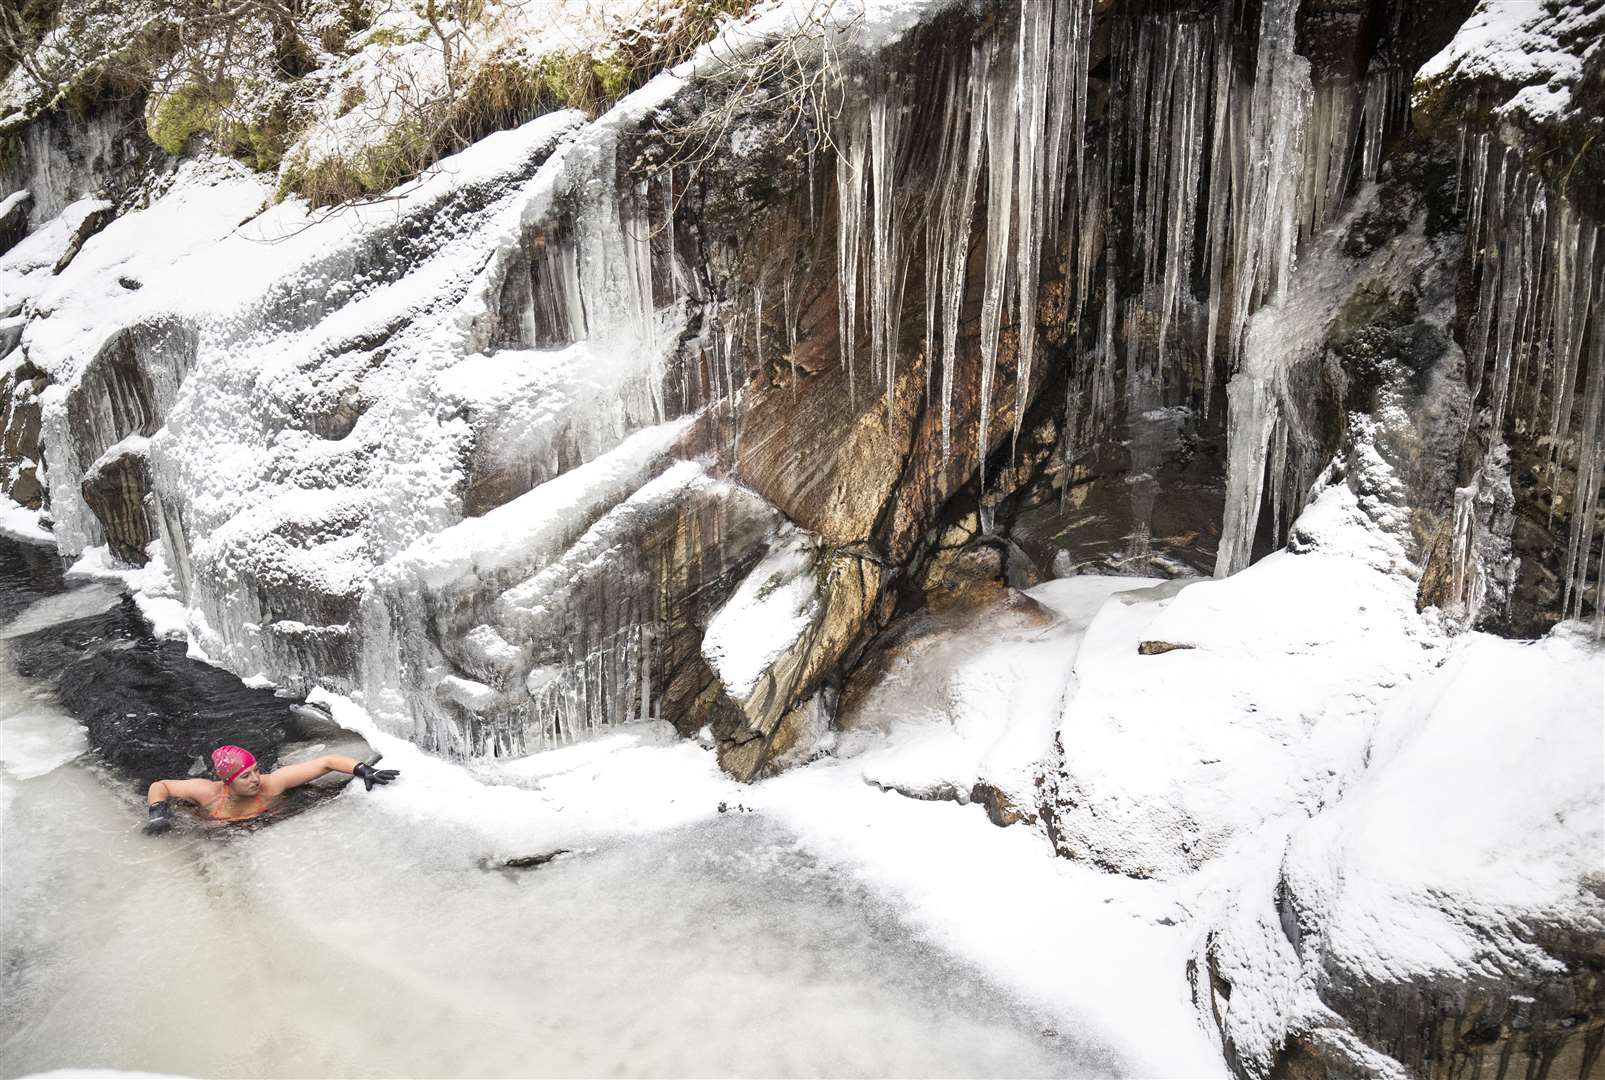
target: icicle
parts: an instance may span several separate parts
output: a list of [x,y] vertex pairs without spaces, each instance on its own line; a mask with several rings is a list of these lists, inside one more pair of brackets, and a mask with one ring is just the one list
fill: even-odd
[[1232,433],[1229,443],[1228,484],[1222,534],[1217,554],[1216,577],[1225,577],[1249,565],[1261,505],[1267,453],[1272,432],[1278,420],[1278,401],[1262,373],[1244,369],[1232,377],[1228,385],[1229,426]]
[[1493,429],[1496,435],[1503,430],[1511,367],[1517,340],[1519,308],[1529,288],[1532,260],[1530,200],[1532,179],[1522,175],[1517,178],[1515,195],[1511,203],[1512,215],[1505,237],[1506,250],[1499,287],[1495,364],[1489,389],[1493,410]]
[[1482,385],[1490,334],[1492,330],[1500,275],[1500,262],[1504,243],[1505,187],[1509,153],[1501,147],[1492,190],[1487,201],[1490,219],[1485,226],[1486,239],[1482,249],[1482,276],[1476,319],[1470,333],[1468,353],[1470,385],[1475,393]]
[[872,368],[884,382],[888,413],[892,407],[901,306],[902,275],[905,270],[902,255],[903,240],[895,203],[896,167],[902,111],[901,91],[898,86],[882,86],[872,96],[869,112],[870,173],[872,219],[868,289]]
[[1462,125],[1459,129],[1458,144],[1456,160],[1456,170],[1455,193],[1453,204],[1454,209],[1458,212],[1464,209],[1466,190],[1468,140],[1469,128]]
[[[1576,477],[1569,508],[1572,516],[1562,571],[1561,608],[1575,618],[1583,614],[1605,466],[1605,327],[1600,294],[1605,288],[1598,227],[1578,214],[1566,199],[1552,195],[1539,177],[1522,169],[1514,153],[1481,135],[1467,153],[1466,181],[1469,187],[1467,253],[1479,275],[1477,304],[1468,332],[1468,379],[1472,390],[1486,400],[1496,440],[1508,426],[1548,447],[1551,473],[1575,445]],[[1581,411],[1581,430],[1572,438],[1573,414]],[[1466,583],[1467,595],[1475,599],[1475,582]]]
[[1157,363],[1161,373],[1165,368],[1172,328],[1184,303],[1191,303],[1190,285],[1204,143],[1203,105],[1210,97],[1210,68],[1206,60],[1208,23],[1196,22],[1178,26],[1174,57],[1175,71],[1169,129],[1173,131],[1177,151],[1171,154],[1164,215],[1165,245],[1162,275],[1157,282],[1159,290],[1159,319]]
[[[1039,274],[1045,213],[1043,194],[1048,184],[1047,133],[1053,4],[1037,3],[1021,10],[1014,114],[1017,118],[1018,159],[1015,189],[1018,236],[1016,240],[1018,309],[1018,343],[1016,361],[1016,399],[1012,437],[1017,445],[1029,395],[1030,378],[1036,343]],[[983,460],[985,453],[983,422]]]
[[[1594,351],[1585,388],[1583,406],[1583,427],[1580,433],[1576,483],[1566,557],[1562,567],[1563,590],[1562,605],[1575,617],[1581,616],[1597,513],[1602,473],[1605,469],[1605,318],[1598,317],[1596,305],[1596,324],[1592,332]],[[1605,603],[1605,578],[1596,578],[1596,613]],[[1605,288],[1603,279],[1599,288]]]
[[1229,367],[1235,370],[1249,316],[1260,303],[1283,300],[1296,253],[1299,183],[1311,94],[1307,61],[1294,52],[1296,0],[1270,0],[1262,7],[1260,37],[1248,135],[1249,170],[1243,188],[1235,235],[1236,265]]
[[[1364,90],[1362,152],[1362,179],[1366,182],[1375,182],[1379,176],[1382,145],[1400,110],[1400,104],[1408,84],[1400,70],[1390,65],[1385,65],[1368,72]],[[1461,136],[1463,154],[1465,131],[1462,127]]]
[[967,138],[962,178],[944,209],[945,264],[943,269],[942,438],[943,467],[950,461],[954,377],[959,351],[959,324],[962,313],[976,198],[985,137],[987,91],[991,83],[991,51],[985,44],[977,44],[972,50],[967,93]]
[[1476,501],[1480,491],[1482,473],[1480,469],[1467,486],[1455,489],[1453,517],[1453,544],[1450,558],[1452,571],[1450,593],[1453,603],[1459,607],[1468,626],[1474,622],[1481,607],[1485,592],[1485,582],[1476,555]]
[[643,723],[652,719],[651,702],[652,685],[651,678],[651,648],[652,632],[649,626],[643,624],[640,628],[640,709],[639,718]]
[[1062,226],[1068,181],[1073,177],[1077,186],[1083,182],[1082,151],[1085,111],[1088,48],[1085,38],[1090,26],[1090,0],[1057,0],[1052,5],[1051,70],[1047,77],[1047,106],[1044,190],[1046,239],[1052,241]]
[[1326,82],[1314,91],[1309,133],[1306,139],[1303,206],[1301,232],[1306,239],[1318,232],[1328,224],[1347,192],[1355,142],[1355,118],[1360,106],[1354,87],[1345,80]]
[[1115,374],[1116,352],[1114,342],[1114,333],[1119,301],[1114,269],[1114,259],[1106,256],[1105,296],[1103,311],[1102,331],[1090,407],[1093,415],[1100,417],[1100,424],[1107,424],[1107,418],[1112,414],[1115,394]]
[[848,115],[844,132],[840,138],[837,166],[838,222],[837,264],[840,291],[839,336],[843,364],[847,374],[850,402],[856,408],[855,348],[856,344],[859,259],[865,205],[867,124],[867,109],[851,109]]
[[[1596,313],[1605,298],[1594,291],[1596,253],[1599,248],[1599,229],[1587,223],[1580,223],[1577,234],[1574,276],[1575,281],[1569,298],[1557,292],[1556,303],[1566,305],[1568,317],[1564,337],[1556,347],[1556,400],[1552,409],[1549,430],[1555,434],[1555,446],[1566,439],[1574,406],[1577,367],[1583,347],[1587,315],[1593,303]],[[1605,322],[1596,315],[1596,334],[1602,332],[1598,327]]]
[[788,270],[783,277],[783,312],[790,370],[790,386],[792,397],[796,395],[799,375],[796,356],[798,341],[798,314],[794,311],[792,298],[793,288],[792,273]]
[[986,482],[985,460],[988,455],[994,378],[1005,305],[1015,202],[1012,197],[1015,176],[1017,117],[1014,88],[1020,72],[1012,50],[999,50],[987,99],[986,109],[988,172],[986,270],[982,304],[980,349],[982,359],[977,448],[983,490]]
[[760,372],[764,372],[763,335],[764,292],[762,271],[759,276],[753,288],[753,306],[754,316],[753,335],[756,365]]
[[942,115],[941,132],[935,159],[936,181],[927,200],[924,228],[925,316],[924,342],[926,383],[925,387],[926,405],[930,404],[934,373],[939,361],[939,338],[941,323],[944,265],[952,202],[961,160],[958,150],[963,130],[964,102],[961,96],[964,74],[959,64],[948,63],[943,74]]
[[674,170],[672,166],[666,170],[664,188],[664,230],[666,235],[668,275],[671,304],[677,304],[683,293],[682,280],[684,270],[679,261],[677,251],[674,218],[675,205],[674,198]]
[[[1235,66],[1230,45],[1221,32],[1215,56],[1212,142],[1208,185],[1209,201],[1206,223],[1208,289],[1203,394],[1204,412],[1207,417],[1212,401],[1223,292],[1227,279],[1225,261],[1232,235],[1230,211],[1235,158],[1234,149],[1242,140],[1233,136],[1240,122],[1233,104],[1239,96],[1235,92]],[[1222,25],[1228,16],[1224,8],[1221,15]]]

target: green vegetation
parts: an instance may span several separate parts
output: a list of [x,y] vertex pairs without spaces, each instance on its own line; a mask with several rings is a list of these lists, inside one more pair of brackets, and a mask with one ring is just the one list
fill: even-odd
[[186,85],[159,97],[154,97],[147,103],[146,114],[147,132],[154,143],[167,153],[176,156],[183,152],[191,137],[200,132],[210,132],[219,117],[219,104],[214,94],[198,86]]
[[372,30],[364,40],[364,44],[394,47],[418,42],[424,38],[424,31],[410,34],[392,27],[380,27]]
[[[181,155],[199,139],[259,170],[279,170],[279,197],[299,193],[317,206],[381,193],[482,137],[563,107],[598,113],[663,70],[686,59],[728,19],[746,14],[756,0],[680,0],[653,25],[625,26],[605,46],[533,55],[517,40],[485,56],[471,45],[479,34],[503,33],[482,25],[490,15],[481,0],[412,0],[425,25],[407,29],[372,25],[380,6],[367,0],[257,0],[237,8],[208,0],[159,0],[131,5],[128,0],[0,0],[0,7],[19,7],[21,14],[0,19],[12,36],[34,48],[51,27],[72,31],[49,39],[66,43],[49,57],[57,81],[43,87],[37,102],[9,126],[14,130],[43,112],[69,107],[88,115],[109,96],[145,98],[146,129],[152,143],[168,154]],[[437,48],[452,75],[445,88],[402,86],[392,98],[340,73],[346,58],[369,45]],[[297,142],[320,117],[345,115],[365,105],[375,114],[363,147],[336,157],[313,159]]]

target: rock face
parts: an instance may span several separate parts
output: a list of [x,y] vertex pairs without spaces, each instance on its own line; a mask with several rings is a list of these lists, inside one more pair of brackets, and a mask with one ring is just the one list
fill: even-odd
[[143,98],[139,95],[107,96],[86,110],[69,107],[53,110],[14,129],[0,130],[9,150],[0,163],[0,200],[14,191],[31,192],[30,226],[35,228],[55,217],[72,202],[90,196],[121,202],[141,185],[171,166],[145,133]]
[[[1599,790],[1595,773],[1569,760],[1568,736],[1590,729],[1599,717],[1583,701],[1597,698],[1597,649],[1575,636],[1559,633],[1534,644],[1475,639],[1425,681],[1416,700],[1428,705],[1404,730],[1382,731],[1367,777],[1340,804],[1293,830],[1278,866],[1227,905],[1195,968],[1195,994],[1222,1027],[1229,1060],[1247,1075],[1455,1076],[1476,1074],[1592,1076],[1604,1041],[1599,952],[1605,909],[1597,868]],[[1505,740],[1496,735],[1519,700],[1555,722]],[[1554,828],[1540,851],[1500,845],[1538,817]],[[1390,843],[1386,836],[1433,835],[1432,856],[1411,842]],[[1461,806],[1452,825],[1427,826],[1445,804]],[[1525,762],[1519,776],[1509,768],[1513,759]],[[1506,780],[1485,788],[1496,772]]]
[[0,377],[0,491],[27,509],[39,509],[46,495],[37,471],[42,457],[40,442],[41,424],[40,395],[49,382],[42,372],[23,361]]
[[1598,145],[1599,118],[1605,115],[1605,59],[1594,45],[1605,32],[1605,11],[1590,3],[1527,6],[1481,3],[1447,47],[1422,68],[1415,116],[1417,124],[1452,143],[1459,127],[1490,133],[1520,154],[1525,166],[1543,175],[1556,193],[1567,197],[1596,222],[1605,217],[1601,183],[1605,176],[1605,150]]
[[121,561],[133,565],[143,565],[147,558],[146,547],[160,534],[151,500],[148,440],[144,436],[134,435],[111,447],[94,462],[82,481],[83,498],[101,523],[111,555]]
[[[662,708],[687,732],[710,725],[737,775],[760,776],[775,737],[792,743],[888,624],[991,573],[1013,587],[1077,567],[1175,576],[1214,565],[1231,439],[1221,372],[1281,270],[1273,251],[1223,243],[1233,205],[1261,196],[1204,126],[1173,132],[1176,119],[1230,98],[1253,112],[1254,80],[1310,81],[1309,178],[1286,209],[1311,229],[1330,218],[1355,182],[1343,160],[1374,170],[1385,139],[1400,129],[1402,82],[1366,50],[1413,57],[1451,5],[1393,20],[1345,3],[1239,11],[1207,5],[1165,13],[1060,4],[1020,11],[944,7],[866,51],[825,37],[811,45],[848,48],[854,105],[826,130],[782,95],[750,108],[750,86],[721,70],[663,88],[583,129],[571,120],[516,164],[468,170],[404,204],[397,227],[355,226],[306,268],[261,278],[243,307],[215,315],[150,297],[149,274],[116,264],[117,295],[141,315],[99,342],[44,425],[59,536],[69,550],[105,540],[134,558],[144,505],[220,661],[306,685],[322,680],[395,704],[394,723],[439,747],[503,753],[591,723],[537,721],[530,686],[614,687],[593,713],[613,720]],[[523,578],[472,575],[426,588],[428,606],[393,595],[413,543],[464,520],[483,520],[589,467],[637,430],[701,416],[636,486],[679,459],[699,459],[709,480],[754,494],[773,511],[766,528],[705,536],[671,558],[616,569],[641,595],[573,591],[595,634],[557,649],[488,616]],[[1310,479],[1339,445],[1349,412],[1382,415],[1372,383],[1393,385],[1449,347],[1417,310],[1437,301],[1385,282],[1355,298],[1330,346],[1294,363],[1279,390],[1285,423],[1265,435],[1274,497],[1236,542],[1262,554],[1283,541]],[[769,652],[762,684],[735,694],[702,654],[701,635],[790,523],[814,539],[818,620]],[[1420,481],[1398,500],[1422,549],[1443,536],[1460,476],[1444,486],[1446,433],[1415,447],[1404,421],[1387,427]],[[1442,158],[1431,178],[1398,184],[1352,233],[1363,260],[1442,201]],[[372,287],[435,274],[445,221],[478,246],[430,304],[396,303]],[[85,479],[101,457],[133,435],[153,436],[146,493],[132,459]],[[1394,393],[1407,420],[1445,409],[1445,432],[1465,419],[1438,391],[1410,405],[1413,384]],[[657,625],[679,586],[702,589],[693,616]],[[419,641],[417,664],[364,660],[398,640]],[[721,549],[718,573],[673,564],[708,544]],[[564,527],[573,545],[608,516],[598,505]],[[1017,69],[1021,37],[1063,45]],[[1167,236],[1164,221],[1194,220],[1206,244]],[[1004,102],[1040,97],[1044,114],[1010,119]],[[1505,518],[1488,517],[1480,550],[1494,557]],[[1272,131],[1249,127],[1239,151],[1254,154]],[[492,241],[491,207],[519,218]],[[1179,50],[1197,62],[1176,71],[1155,64]],[[1196,173],[1169,155],[1173,136],[1188,148]],[[753,71],[783,82],[759,45]],[[671,514],[667,535],[704,535]],[[229,413],[228,452],[209,447]],[[1143,98],[1110,93],[1112,82],[1143,86]],[[641,693],[654,666],[663,701]],[[1495,587],[1485,622],[1509,607]],[[533,580],[556,550],[517,571]],[[1489,583],[1520,570],[1515,550]],[[1085,166],[1093,149],[1109,164],[1103,176]],[[42,357],[43,327],[24,344]]]
[[[1194,995],[1242,1075],[1439,1071],[1520,1059],[1587,1072],[1599,1053],[1597,910],[1587,896],[1499,906],[1519,932],[1434,900],[1393,908],[1498,938],[1498,965],[1473,952],[1393,971],[1358,954],[1329,826],[1386,755],[1387,690],[1428,680],[1454,629],[1536,634],[1597,609],[1605,439],[1600,208],[1576,178],[1598,173],[1596,10],[1544,8],[1520,32],[1555,44],[1542,71],[1486,66],[1467,37],[1430,64],[1412,125],[1410,78],[1466,21],[1467,2],[869,4],[859,24],[791,26],[659,78],[600,118],[556,113],[472,146],[384,204],[316,218],[233,165],[191,160],[145,206],[131,209],[122,170],[138,157],[117,119],[39,121],[0,185],[35,191],[28,233],[0,261],[4,488],[23,505],[50,504],[64,552],[100,545],[136,564],[159,541],[207,655],[239,673],[353,694],[384,726],[451,757],[523,754],[649,717],[710,738],[729,774],[752,781],[811,759],[878,709],[906,660],[991,724],[981,700],[1029,683],[1032,738],[936,775],[875,774],[885,789],[981,804],[995,823],[1043,828],[1060,855],[1137,878],[1188,880],[1268,835],[1286,839],[1287,858],[1209,910]],[[1030,678],[1072,634],[1025,590],[1087,570],[1142,579],[1102,607],[1063,686]],[[942,642],[977,621],[1008,645],[947,682]],[[60,140],[81,144],[59,183],[42,174]],[[1412,883],[1462,898],[1480,884],[1444,877]],[[1405,889],[1395,865],[1354,879]]]
[[[25,190],[13,193],[0,203],[0,255],[4,255],[26,235],[33,196]],[[9,345],[3,351],[9,351]]]

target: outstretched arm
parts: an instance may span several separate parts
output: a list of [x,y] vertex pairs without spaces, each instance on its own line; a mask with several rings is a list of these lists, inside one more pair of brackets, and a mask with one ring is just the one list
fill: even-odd
[[276,794],[312,781],[332,771],[352,774],[363,781],[367,789],[371,790],[377,784],[388,784],[399,775],[398,770],[378,770],[353,758],[339,755],[328,755],[281,768],[264,777],[264,786],[268,788],[270,794]]
[[353,773],[359,763],[355,758],[338,755],[325,755],[302,762],[282,767],[264,777],[264,786],[277,793],[306,784],[331,772]]

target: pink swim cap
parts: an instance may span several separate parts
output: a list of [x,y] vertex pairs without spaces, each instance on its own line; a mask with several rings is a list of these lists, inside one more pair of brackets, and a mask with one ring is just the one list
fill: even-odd
[[224,783],[230,783],[243,772],[256,765],[256,759],[249,751],[239,746],[225,745],[214,750],[211,756],[215,771]]

